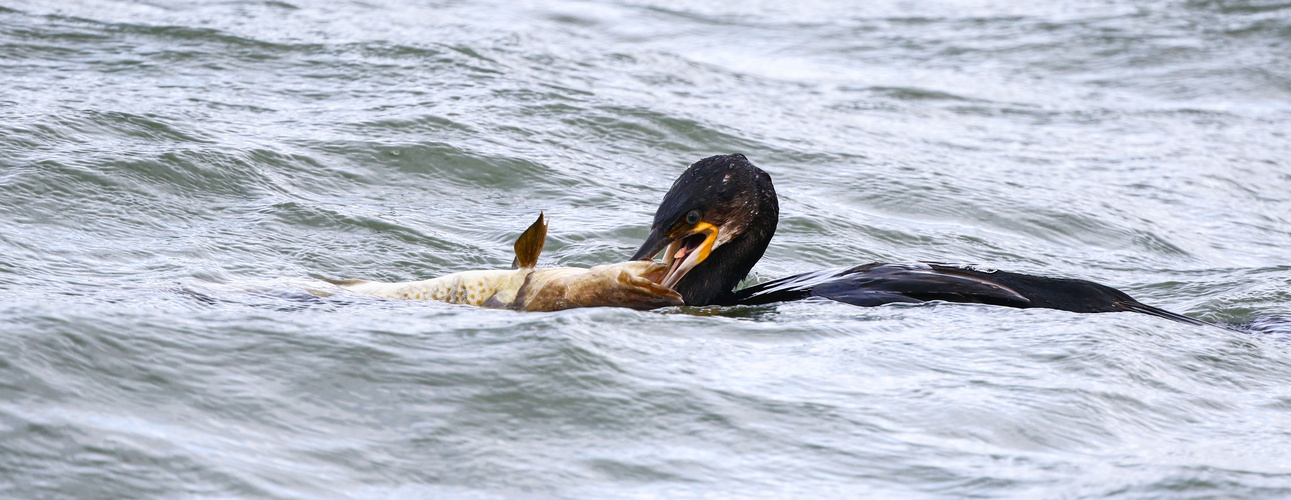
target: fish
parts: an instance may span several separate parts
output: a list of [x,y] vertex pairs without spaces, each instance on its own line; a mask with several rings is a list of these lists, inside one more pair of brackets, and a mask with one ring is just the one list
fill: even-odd
[[426,280],[394,283],[359,280],[335,280],[319,278],[349,291],[378,297],[420,300],[431,300],[489,308],[525,311],[552,311],[588,307],[623,307],[640,310],[685,305],[677,291],[660,284],[669,267],[662,263],[640,260],[582,268],[568,267],[537,269],[536,264],[545,242],[548,223],[543,212],[539,217],[514,243],[515,258],[511,270],[486,270],[464,271]]

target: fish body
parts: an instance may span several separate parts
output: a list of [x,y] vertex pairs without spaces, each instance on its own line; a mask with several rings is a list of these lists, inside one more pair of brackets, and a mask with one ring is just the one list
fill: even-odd
[[538,218],[514,243],[515,256],[512,270],[465,271],[423,281],[386,283],[359,280],[327,281],[355,292],[381,297],[441,301],[458,304],[529,311],[552,311],[583,307],[626,307],[641,310],[684,305],[683,299],[675,290],[659,284],[668,270],[667,265],[649,260],[641,260],[592,267],[588,269],[567,267],[536,270],[536,263],[544,245],[547,226],[543,215]]
[[459,272],[436,278],[419,281],[388,283],[357,280],[350,280],[333,283],[351,291],[379,297],[421,300],[433,300],[459,304],[482,306],[491,299],[495,301],[508,304],[513,302],[517,293],[534,269],[519,269],[517,270],[488,270]]
[[632,261],[622,263],[582,268],[565,267],[544,269],[524,268],[508,270],[465,271],[423,281],[388,283],[354,280],[332,282],[354,292],[380,297],[440,301],[486,307],[531,311],[553,311],[583,307],[626,307],[641,310],[684,305],[678,293],[657,283],[667,271],[667,265],[651,261]]

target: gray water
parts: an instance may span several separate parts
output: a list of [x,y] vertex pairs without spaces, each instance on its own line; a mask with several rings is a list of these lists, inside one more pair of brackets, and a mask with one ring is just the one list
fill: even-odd
[[[1291,497],[1291,4],[1279,1],[745,2],[614,0],[608,2],[40,1],[0,0],[0,496],[14,498],[1249,498]],[[748,282],[873,261],[941,261],[1100,281],[1156,306],[1238,328],[1195,327],[1132,313],[1088,314],[936,303],[862,308],[828,302],[642,312],[608,308],[533,314],[309,292],[326,286],[310,275],[402,281],[510,265],[512,241],[542,209],[552,220],[542,266],[587,266],[625,260],[644,239],[656,205],[677,174],[700,157],[741,152],[772,175],[781,199],[780,231]]]

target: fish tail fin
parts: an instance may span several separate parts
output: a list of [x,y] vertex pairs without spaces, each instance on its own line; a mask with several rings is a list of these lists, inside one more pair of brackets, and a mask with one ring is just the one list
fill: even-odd
[[547,225],[544,219],[544,213],[540,212],[538,219],[526,229],[514,244],[515,258],[512,265],[512,269],[527,268],[535,267],[544,245],[547,229]]

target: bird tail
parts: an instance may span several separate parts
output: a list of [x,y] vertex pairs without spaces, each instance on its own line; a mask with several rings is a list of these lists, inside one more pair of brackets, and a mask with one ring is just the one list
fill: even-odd
[[1236,331],[1232,328],[1221,324],[1208,322],[1144,304],[1136,302],[1132,304],[1127,304],[1127,309],[1131,311],[1142,313],[1183,323],[1201,326],[1211,326]]

